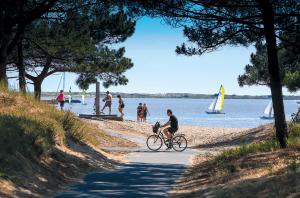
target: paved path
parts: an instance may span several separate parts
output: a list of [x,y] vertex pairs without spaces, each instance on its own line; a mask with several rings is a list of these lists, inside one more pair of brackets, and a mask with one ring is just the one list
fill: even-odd
[[[70,190],[56,197],[59,198],[78,197],[91,198],[105,197],[112,198],[118,197],[127,198],[139,198],[166,197],[168,192],[174,183],[182,174],[190,162],[191,157],[196,154],[196,150],[188,149],[184,152],[166,151],[164,146],[161,152],[150,152],[145,146],[145,138],[120,134],[112,131],[109,131],[110,135],[121,137],[135,142],[141,146],[141,147],[132,151],[128,158],[129,164],[119,167],[115,170],[110,172],[103,172],[91,173],[84,178],[83,182],[70,188]],[[120,148],[118,149],[122,150],[125,148]]]

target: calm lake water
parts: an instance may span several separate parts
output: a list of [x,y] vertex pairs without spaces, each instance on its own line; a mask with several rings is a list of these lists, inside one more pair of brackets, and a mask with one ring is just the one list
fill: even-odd
[[[152,123],[156,121],[167,122],[166,109],[170,108],[178,118],[180,124],[185,125],[194,125],[212,127],[237,128],[251,128],[273,121],[260,119],[266,106],[269,102],[269,100],[253,99],[229,99],[225,100],[225,105],[223,111],[226,114],[218,115],[207,115],[205,112],[212,101],[212,99],[171,99],[135,98],[125,98],[125,119],[136,120],[136,108],[139,102],[147,103],[151,115],[148,117],[148,121]],[[92,114],[93,112],[94,98],[86,98],[87,105],[77,104],[68,105],[68,102],[64,108],[68,109],[77,114],[81,113]],[[287,119],[290,119],[290,115],[297,110],[298,106],[295,100],[285,100],[285,110]],[[118,104],[117,99],[114,99],[112,113],[117,115],[118,111],[117,108]],[[106,109],[104,113],[108,113],[108,109]],[[73,98],[77,100],[81,98]]]

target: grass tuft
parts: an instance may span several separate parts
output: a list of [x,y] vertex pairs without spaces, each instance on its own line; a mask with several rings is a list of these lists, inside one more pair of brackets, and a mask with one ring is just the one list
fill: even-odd
[[[227,150],[223,152],[219,155],[214,158],[210,163],[210,164],[215,166],[217,170],[217,177],[225,177],[234,173],[238,171],[240,168],[238,164],[232,163],[235,161],[248,156],[251,154],[260,153],[272,152],[280,149],[280,146],[276,139],[266,140],[257,143],[245,144],[241,144],[239,147]],[[288,143],[289,147],[295,147],[300,148],[300,124],[294,124],[290,125]],[[298,168],[298,163],[292,163],[288,166],[288,170],[293,170]],[[252,165],[255,166],[255,164]]]
[[58,110],[54,107],[44,103],[35,100],[30,96],[26,96],[12,91],[8,91],[0,88],[0,170],[0,177],[8,175],[11,179],[19,172],[24,171],[26,164],[22,163],[24,161],[38,161],[41,157],[49,154],[55,145],[67,145],[66,143],[68,139],[89,144],[93,144],[91,134],[93,129],[88,126],[70,112],[63,112]]

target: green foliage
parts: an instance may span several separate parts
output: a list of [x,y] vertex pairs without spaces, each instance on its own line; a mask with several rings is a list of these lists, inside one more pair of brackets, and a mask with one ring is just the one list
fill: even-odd
[[210,0],[204,1],[184,0],[175,0],[171,1],[167,0],[158,1],[154,0],[129,0],[123,2],[127,3],[132,12],[141,15],[149,15],[153,17],[161,16],[169,24],[175,27],[184,26],[184,35],[188,40],[176,49],[176,53],[187,55],[200,55],[204,53],[213,51],[225,45],[240,46],[247,46],[258,41],[265,41],[265,36],[264,22],[263,18],[267,7],[273,10],[272,17],[269,12],[270,17],[274,18],[274,24],[268,24],[274,26],[276,30],[275,34],[281,39],[283,38],[282,31],[287,30],[290,32],[295,32],[295,27],[300,23],[295,15],[289,15],[292,13],[298,13],[299,7],[298,1],[294,0],[289,0],[289,3],[277,0],[273,1],[242,0],[238,1],[233,0],[225,1],[220,1]]
[[289,135],[288,142],[291,147],[300,147],[300,124],[290,124],[289,127]]
[[63,116],[60,121],[64,129],[66,136],[73,140],[73,141],[80,142],[86,142],[86,136],[85,132],[87,128],[88,127],[84,124],[70,112],[66,112]]
[[[300,33],[292,34],[285,34],[285,38],[289,43],[282,41],[279,46],[278,54],[280,67],[281,69],[280,73],[283,80],[283,85],[287,87],[289,91],[293,92],[297,91],[300,87],[300,71],[299,73],[300,66],[299,62],[300,58],[300,50],[299,46],[290,44],[293,43],[297,43],[300,39]],[[267,52],[266,45],[260,42],[256,43],[256,53],[251,54],[251,64],[245,66],[245,74],[239,75],[238,80],[240,86],[250,85],[248,86],[257,85],[265,85],[270,86],[270,78],[268,74]]]
[[[124,57],[125,52],[124,48],[116,49],[111,49],[109,45],[125,41],[129,37],[134,33],[136,24],[133,18],[129,17],[123,10],[112,4],[106,4],[102,2],[97,3],[87,4],[83,7],[79,6],[61,13],[64,16],[55,16],[51,17],[48,15],[35,21],[26,27],[22,42],[24,50],[22,54],[26,68],[26,77],[33,82],[35,86],[40,87],[45,78],[57,72],[71,72],[79,74],[78,82],[79,86],[86,89],[89,85],[100,78],[105,86],[124,84],[129,82],[123,73],[134,65],[129,58]],[[10,62],[14,62],[17,66],[18,60],[17,58],[20,54],[15,51],[14,55],[10,57]],[[36,88],[34,92],[40,92]]]
[[247,85],[251,86],[254,85],[265,85],[269,86],[270,82],[270,78],[268,74],[268,65],[266,53],[267,51],[266,46],[260,42],[259,42],[255,44],[256,50],[256,54],[252,53],[250,58],[251,64],[247,64],[245,67],[245,72],[243,75],[239,75],[238,80],[238,82],[241,87]]
[[0,137],[1,135],[0,144],[0,148],[5,151],[9,155],[13,155],[17,153],[21,153],[23,155],[27,157],[35,158],[48,151],[54,143],[55,131],[56,131],[55,127],[40,121],[41,120],[28,119],[25,117],[20,117],[12,115],[0,115],[0,130],[1,128]]
[[239,148],[232,149],[225,151],[220,155],[215,158],[216,161],[221,163],[242,157],[252,153],[261,152],[267,152],[276,150],[280,148],[280,147],[277,141],[273,140],[269,140],[261,142],[252,144],[243,144],[238,147]]
[[293,160],[292,163],[288,164],[287,169],[287,171],[292,173],[296,173],[300,166],[300,164],[295,161],[297,160]]
[[[213,164],[225,171],[224,174],[235,172],[236,168],[231,162],[231,161],[239,159],[247,156],[251,154],[263,152],[271,152],[280,149],[280,146],[277,141],[273,140],[268,140],[260,142],[249,144],[243,144],[236,148],[224,151],[219,155],[214,158],[211,162]],[[295,147],[299,148],[300,146],[300,124],[292,124],[294,125],[290,125],[288,143],[289,147]],[[289,166],[289,169],[293,170],[296,168],[298,168],[298,164],[293,164],[292,162]]]
[[285,76],[284,81],[283,81],[286,86],[291,92],[296,92],[299,88],[300,90],[300,72],[298,71],[290,72],[292,71],[290,71],[285,74]]
[[125,52],[125,48],[121,48],[117,50],[111,50],[107,47],[103,47],[105,48],[99,49],[99,57],[96,58],[93,63],[85,64],[79,66],[78,71],[79,76],[76,82],[81,89],[88,89],[89,84],[96,83],[98,79],[102,80],[104,87],[108,87],[111,85],[127,85],[128,80],[124,74],[127,70],[133,67],[133,64],[130,59],[124,57]]

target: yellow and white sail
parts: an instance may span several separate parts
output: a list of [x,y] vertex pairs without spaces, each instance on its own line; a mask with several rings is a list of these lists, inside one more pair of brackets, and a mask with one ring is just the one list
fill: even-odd
[[208,109],[209,109],[209,112],[214,113],[218,113],[222,112],[224,106],[225,94],[225,90],[222,84],[219,91],[219,92],[217,96],[211,104]]

